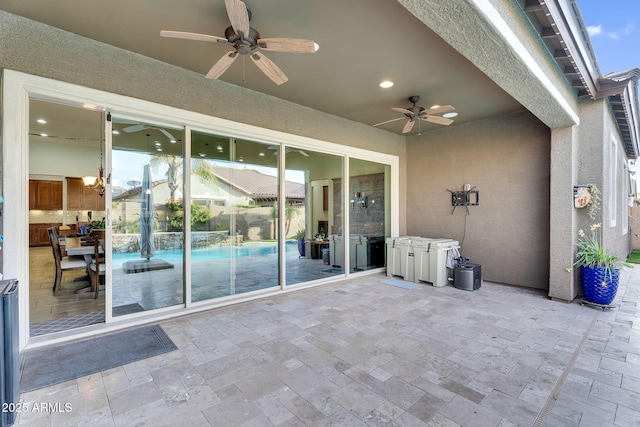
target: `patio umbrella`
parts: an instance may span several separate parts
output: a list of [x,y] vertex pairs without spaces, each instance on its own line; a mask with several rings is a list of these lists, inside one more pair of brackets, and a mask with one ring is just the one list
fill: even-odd
[[148,164],[144,166],[141,193],[140,231],[140,247],[141,257],[149,260],[153,255],[155,250],[153,237],[154,217],[154,208],[153,197],[151,189],[152,185],[150,165]]

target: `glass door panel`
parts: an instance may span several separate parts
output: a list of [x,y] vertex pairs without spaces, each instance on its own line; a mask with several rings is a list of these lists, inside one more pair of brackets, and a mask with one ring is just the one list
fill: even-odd
[[112,315],[116,317],[141,311],[152,310],[184,303],[184,227],[180,218],[183,214],[181,207],[183,192],[183,131],[158,125],[114,118],[112,142],[112,261],[111,268],[113,288],[112,297]]
[[[83,176],[98,176],[99,168],[104,166],[105,121],[102,112],[73,105],[30,98],[29,103],[29,210],[28,214],[29,230],[29,320],[31,337],[77,328],[104,321],[105,294],[101,291],[97,298],[93,298],[89,272],[94,246],[86,246],[86,239],[82,239],[77,235],[93,221],[101,221],[105,216],[105,196],[99,196],[98,187],[86,187],[82,181]],[[60,258],[67,256],[71,246],[79,253],[70,256],[72,269],[61,268],[61,275],[57,278],[56,269],[60,267]]]
[[335,155],[283,146],[286,157],[285,188],[286,203],[285,222],[287,242],[286,271],[286,285],[306,282],[336,275],[344,274],[344,248],[343,244],[341,190],[343,158]]
[[195,302],[278,286],[277,199],[278,188],[276,147],[250,141],[231,139],[194,131],[192,135],[191,184],[191,248],[192,301]]
[[385,238],[389,236],[389,210],[388,201],[390,197],[389,180],[390,166],[369,161],[351,158],[349,165],[349,232],[349,248],[350,272],[362,271],[385,266]]

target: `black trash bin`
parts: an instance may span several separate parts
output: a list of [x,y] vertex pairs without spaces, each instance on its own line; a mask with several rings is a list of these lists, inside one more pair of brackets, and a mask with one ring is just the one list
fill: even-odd
[[330,250],[327,248],[323,248],[322,251],[322,256],[323,262],[325,265],[329,265],[330,263]]
[[481,265],[466,262],[457,264],[454,269],[453,284],[456,288],[464,290],[472,291],[480,289],[482,280],[481,277]]

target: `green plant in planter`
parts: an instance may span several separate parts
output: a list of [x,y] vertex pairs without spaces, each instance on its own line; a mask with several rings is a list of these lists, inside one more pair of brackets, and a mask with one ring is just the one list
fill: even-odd
[[[623,265],[628,267],[632,265],[621,261],[619,257],[605,248],[603,244],[602,231],[602,223],[597,223],[590,226],[590,235],[580,228],[579,233],[579,238],[576,244],[577,250],[574,265],[580,266],[580,283],[585,300],[602,305],[609,305],[615,297],[618,285],[620,269]],[[598,188],[592,184],[591,189],[592,199],[587,212],[590,218],[595,219],[600,200]]]
[[98,220],[92,221],[87,226],[87,230],[89,234],[93,230],[104,230],[105,228],[105,221],[103,218],[102,220]]
[[630,266],[629,264],[621,262],[618,256],[607,251],[602,244],[602,224],[594,224],[590,227],[591,235],[585,233],[583,229],[579,230],[579,239],[576,244],[578,251],[577,250],[575,265],[590,267],[600,267],[605,269],[606,273],[610,275],[612,270],[617,269],[622,265]]

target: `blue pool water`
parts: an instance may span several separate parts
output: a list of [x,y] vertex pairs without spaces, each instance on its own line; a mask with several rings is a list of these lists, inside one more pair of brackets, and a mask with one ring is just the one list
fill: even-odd
[[[277,243],[246,244],[242,246],[225,246],[196,249],[191,250],[191,263],[206,261],[218,260],[241,257],[266,255],[277,253]],[[154,258],[159,258],[173,264],[183,262],[183,251],[181,250],[159,250],[154,253]],[[136,259],[140,259],[140,252],[133,253],[114,253],[112,257],[113,267],[116,268],[121,267],[124,262]],[[286,252],[297,251],[297,242],[293,241],[286,241]]]

